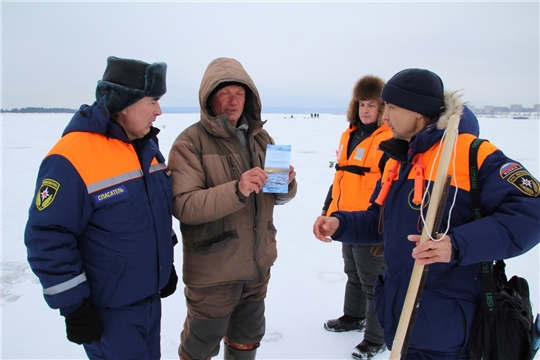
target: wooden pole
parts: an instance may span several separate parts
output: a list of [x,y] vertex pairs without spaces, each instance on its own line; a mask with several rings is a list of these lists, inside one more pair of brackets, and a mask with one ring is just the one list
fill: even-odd
[[[420,241],[421,243],[430,240],[430,235],[433,231],[433,227],[442,193],[456,138],[458,134],[457,130],[459,123],[459,116],[453,115],[449,120],[446,131],[447,131],[442,149],[441,156],[434,183],[429,206],[426,217],[426,222],[422,232]],[[417,295],[420,287],[424,265],[420,265],[415,261],[410,280],[408,290],[406,295],[392,347],[390,356],[390,360],[399,360],[403,351],[404,340],[409,326]]]

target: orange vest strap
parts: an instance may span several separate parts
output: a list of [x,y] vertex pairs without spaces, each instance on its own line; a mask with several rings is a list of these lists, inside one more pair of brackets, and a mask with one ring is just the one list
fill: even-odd
[[419,154],[414,157],[413,161],[414,167],[413,165],[414,177],[414,194],[412,202],[416,205],[420,205],[422,201],[423,192],[424,188],[424,170],[425,168],[422,162],[422,154]]
[[400,164],[399,162],[396,162],[394,166],[389,170],[387,175],[382,185],[381,191],[379,193],[375,201],[376,204],[382,205],[384,202],[388,194],[390,189],[393,182],[397,177],[398,171]]

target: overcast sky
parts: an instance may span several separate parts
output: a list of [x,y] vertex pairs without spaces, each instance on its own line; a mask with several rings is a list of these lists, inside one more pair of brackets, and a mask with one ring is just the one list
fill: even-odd
[[464,100],[474,106],[522,104],[525,108],[540,103],[539,88],[540,19],[539,1],[519,2],[197,2],[16,2],[3,0],[2,5],[2,108],[8,109],[32,106],[77,108],[81,104],[94,102],[96,82],[102,77],[108,55],[138,59],[148,62],[164,61],[168,64],[167,81],[168,90],[161,102],[161,106],[198,106],[198,90],[202,76],[209,62],[218,57],[233,57],[240,61],[253,79],[261,94],[263,106],[299,106],[347,107],[354,84],[362,75],[375,74],[386,80],[402,69],[412,67],[428,68],[440,75],[449,90],[463,89]]

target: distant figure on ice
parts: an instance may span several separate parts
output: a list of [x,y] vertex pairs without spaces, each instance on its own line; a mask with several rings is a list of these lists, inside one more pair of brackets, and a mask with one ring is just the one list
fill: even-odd
[[[483,297],[481,263],[518,256],[528,251],[539,243],[538,228],[540,221],[540,184],[520,163],[508,157],[490,141],[478,145],[476,178],[479,188],[479,203],[477,208],[483,212],[483,217],[477,221],[471,195],[469,156],[471,146],[480,132],[477,118],[462,102],[458,93],[444,90],[443,82],[437,74],[425,69],[406,69],[397,73],[385,84],[381,97],[386,103],[383,118],[393,131],[392,138],[380,143],[380,148],[389,158],[371,199],[371,206],[365,211],[339,211],[317,218],[313,228],[316,238],[325,242],[337,241],[357,245],[384,244],[384,256],[387,267],[385,274],[377,278],[374,294],[375,307],[384,331],[384,341],[388,348],[392,347],[415,262],[421,265],[430,265],[416,319],[405,359],[469,359],[467,349],[470,341],[473,323]],[[435,238],[420,242],[423,225],[420,211],[425,215],[433,189],[442,137],[453,115],[460,117],[457,140],[448,173],[452,178],[447,201],[441,203],[444,209],[442,227],[433,230],[438,233]],[[516,353],[516,359],[525,358]]]
[[175,291],[178,278],[173,265],[173,245],[177,242],[172,227],[172,205],[171,174],[158,147],[157,135],[159,130],[151,125],[162,112],[158,101],[166,92],[166,64],[161,62],[149,64],[138,60],[117,58],[110,56],[102,80],[97,82],[96,99],[92,106],[82,105],[65,129],[61,138],[45,157],[39,169],[35,194],[25,231],[25,240],[30,266],[40,280],[47,305],[64,315],[68,341],[83,345],[89,359],[160,359],[161,298],[171,295]]
[[263,127],[259,94],[252,79],[237,60],[229,58],[217,58],[209,64],[202,79],[199,93],[201,120],[183,131],[174,142],[169,155],[169,164],[172,171],[173,189],[173,214],[180,222],[184,252],[183,271],[187,309],[179,350],[180,359],[207,359],[218,355],[222,339],[225,345],[223,359],[255,359],[256,351],[265,333],[265,301],[271,268],[277,256],[276,231],[273,221],[274,206],[285,204],[295,197],[297,190],[294,167],[289,166],[288,193],[265,193],[261,190],[268,176],[263,169],[267,145],[275,142]]
[[[349,104],[347,115],[348,125],[341,137],[337,159],[336,171],[333,184],[330,188],[323,206],[322,216],[329,215],[336,211],[366,210],[370,205],[369,200],[388,158],[377,148],[381,142],[392,137],[392,132],[382,119],[384,104],[380,96],[385,82],[377,76],[367,75],[358,80],[353,90],[353,96]],[[386,350],[383,337],[383,330],[377,318],[373,302],[373,288],[376,278],[384,272],[385,266],[383,255],[383,245],[353,245],[342,242],[342,254],[344,262],[344,270],[347,275],[344,300],[343,315],[336,319],[328,320],[323,327],[329,331],[339,332],[364,330],[364,338],[353,351],[352,357],[356,359],[366,359]]]

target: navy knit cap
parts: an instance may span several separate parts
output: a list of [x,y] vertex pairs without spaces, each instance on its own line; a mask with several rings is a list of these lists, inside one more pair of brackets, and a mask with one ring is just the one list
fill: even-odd
[[102,97],[106,95],[106,104],[111,114],[117,113],[147,96],[150,97],[159,98],[165,94],[166,90],[166,73],[167,65],[162,62],[158,62],[150,64],[142,61],[131,59],[126,59],[110,56],[107,60],[107,66],[102,79],[98,83],[96,90],[96,100],[99,101]]
[[384,86],[381,97],[386,102],[421,114],[432,118],[440,115],[444,108],[444,86],[442,80],[437,74],[425,69],[413,69],[403,70],[394,75]]

